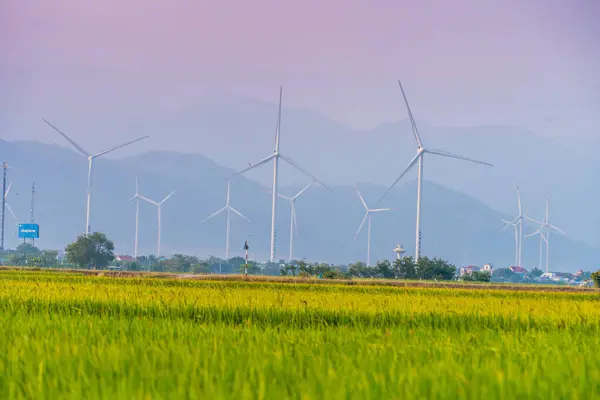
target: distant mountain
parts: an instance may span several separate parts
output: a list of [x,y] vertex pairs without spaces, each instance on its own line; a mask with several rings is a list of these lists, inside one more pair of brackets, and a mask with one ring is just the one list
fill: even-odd
[[[119,253],[132,253],[134,232],[134,204],[125,203],[135,192],[135,176],[139,177],[141,194],[159,201],[174,188],[179,190],[163,207],[163,253],[184,253],[223,256],[225,235],[225,215],[219,216],[201,225],[202,219],[225,205],[226,180],[234,170],[223,167],[202,155],[162,151],[156,151],[121,159],[98,159],[94,171],[91,229],[106,232],[115,242]],[[84,157],[60,147],[32,142],[0,142],[0,156],[19,168],[9,172],[9,180],[14,182],[8,200],[21,220],[28,220],[31,182],[37,182],[36,220],[41,226],[40,247],[61,248],[83,231],[85,223],[85,187],[87,163]],[[498,265],[512,264],[514,259],[514,238],[511,231],[501,232],[500,218],[507,217],[469,196],[431,182],[425,182],[423,208],[423,254],[444,257],[458,264],[493,262]],[[295,257],[330,262],[347,262],[366,259],[366,230],[353,240],[364,210],[352,185],[332,185],[332,193],[319,186],[312,187],[297,201],[298,233],[294,240]],[[250,219],[250,224],[232,215],[231,238],[231,256],[241,255],[243,242],[248,238],[254,258],[266,259],[268,254],[270,219],[270,188],[241,176],[232,182],[231,204]],[[372,217],[372,259],[393,258],[392,249],[399,243],[403,244],[411,255],[414,251],[415,181],[407,180],[385,200],[384,204],[398,210]],[[595,268],[600,251],[576,241],[554,235],[551,244],[551,266],[555,269]],[[156,253],[156,208],[144,202],[141,206],[140,251],[146,253]],[[280,200],[277,219],[277,257],[288,259],[290,210],[288,201]],[[373,203],[386,190],[382,185],[358,184],[368,203]],[[538,263],[538,243],[533,240],[525,243],[524,258],[527,267]],[[16,226],[7,215],[7,245],[17,246]],[[280,193],[290,195],[301,189],[302,183],[281,186]],[[302,164],[309,168],[311,163],[302,159]],[[264,174],[272,170],[264,166]]]

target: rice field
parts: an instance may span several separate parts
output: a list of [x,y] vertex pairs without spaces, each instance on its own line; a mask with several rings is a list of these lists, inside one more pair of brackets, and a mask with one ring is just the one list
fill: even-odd
[[600,292],[591,290],[572,293],[451,288],[436,288],[243,281],[164,279],[133,277],[124,278],[26,270],[2,270],[0,276],[0,399],[199,399],[565,399],[600,398]]

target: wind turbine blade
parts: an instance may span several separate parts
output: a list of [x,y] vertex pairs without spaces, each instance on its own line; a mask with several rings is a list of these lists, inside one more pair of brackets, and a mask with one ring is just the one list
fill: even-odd
[[431,149],[432,150],[428,149],[424,151],[431,154],[432,154],[461,160],[493,167],[494,165],[486,162],[477,160],[451,153],[439,150]]
[[242,218],[249,222],[250,220],[242,214],[237,210],[234,208],[230,206],[229,209],[236,214]]
[[313,181],[302,188],[293,198],[295,199],[297,198],[305,192],[308,188],[314,184],[314,181]]
[[8,203],[5,203],[5,205],[7,209],[14,219],[17,224],[19,223],[19,221],[17,217],[11,207]]
[[369,210],[369,209],[365,201],[360,192],[356,186],[355,184],[355,189],[364,207],[368,212]]
[[128,200],[127,203],[129,203],[133,201],[134,200],[139,197],[137,194],[135,195]]
[[534,219],[526,215],[525,214],[524,218],[531,222],[535,223],[539,225],[542,225],[542,222]]
[[70,144],[74,147],[82,154],[86,156],[90,156],[91,154],[84,149],[75,142],[64,133],[55,126],[45,119],[42,120],[51,127],[67,140]]
[[275,157],[275,154],[272,154],[267,157],[256,163],[240,171],[235,173],[228,178],[229,179],[242,174],[250,170],[258,167],[267,163],[273,158]]
[[216,216],[227,209],[227,206],[225,206],[202,220],[201,223],[203,223],[208,220]]
[[12,182],[10,182],[7,188],[5,193],[4,194],[4,199],[6,199],[9,193],[12,186]]
[[295,168],[302,173],[310,177],[316,182],[330,191],[332,190],[329,187],[319,180],[314,176],[302,168],[294,161],[288,157],[280,154],[279,157]]
[[406,96],[402,85],[400,80],[398,78],[398,83],[402,93],[404,101],[406,106],[414,136],[419,148],[422,148],[422,142],[413,116]]
[[173,191],[162,200],[159,204],[162,204],[168,200],[177,190],[175,190]]
[[518,184],[517,186],[518,204],[519,216],[521,216],[523,215],[522,210],[521,197],[520,192],[520,188]]
[[544,236],[543,235],[540,230],[538,230],[536,231],[531,233],[524,236],[526,238],[532,237],[538,235]]
[[418,152],[416,156],[411,160],[405,169],[402,173],[392,184],[388,189],[380,198],[375,204],[376,204],[380,203],[402,178],[414,165],[422,155],[422,153]]
[[92,155],[95,158],[99,157],[106,154],[116,150],[127,146],[145,139],[149,137],[150,136],[144,136],[133,140],[102,151],[96,154]]
[[140,199],[152,204],[156,206],[159,206],[159,203],[155,201],[141,195],[138,195],[138,196]]
[[394,210],[391,208],[380,208],[378,209],[372,209],[368,211],[370,212],[381,212]]
[[282,86],[280,86],[279,102],[278,109],[278,113],[276,129],[275,148],[275,153],[279,153],[280,133],[281,124],[282,104]]
[[289,201],[293,200],[292,199],[291,197],[285,196],[281,194],[278,193],[278,195],[279,197]]
[[563,235],[567,235],[566,234],[564,231],[557,227],[553,225],[549,224],[547,225],[550,229],[554,230],[559,233]]
[[360,225],[359,226],[354,238],[355,241],[357,237],[365,223],[368,217],[369,213],[369,211],[367,211],[364,216]]

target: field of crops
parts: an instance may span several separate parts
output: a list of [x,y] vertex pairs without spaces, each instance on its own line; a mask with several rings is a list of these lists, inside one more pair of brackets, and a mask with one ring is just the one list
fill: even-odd
[[330,284],[179,280],[144,278],[118,278],[54,272],[0,271],[0,398],[71,399],[226,399],[399,399],[587,399],[600,397],[600,296],[599,292],[567,293],[370,286],[349,286]]

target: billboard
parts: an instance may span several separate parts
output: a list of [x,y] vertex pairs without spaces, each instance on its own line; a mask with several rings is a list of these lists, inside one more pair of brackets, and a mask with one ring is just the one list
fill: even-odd
[[39,226],[40,225],[36,224],[26,223],[28,224],[19,224],[18,233],[18,237],[24,239],[38,239],[39,237]]

